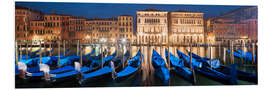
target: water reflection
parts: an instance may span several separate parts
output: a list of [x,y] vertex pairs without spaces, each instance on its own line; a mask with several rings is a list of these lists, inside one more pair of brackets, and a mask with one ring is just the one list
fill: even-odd
[[[98,81],[94,83],[87,84],[87,86],[147,86],[149,85],[154,86],[158,85],[163,85],[161,81],[154,74],[154,69],[151,64],[153,49],[157,51],[164,59],[166,63],[166,66],[168,66],[167,60],[165,57],[165,50],[169,47],[165,46],[127,46],[129,45],[123,46],[102,46],[98,45],[94,46],[90,46],[84,45],[86,46],[82,46],[83,50],[83,54],[85,54],[89,53],[93,50],[96,50],[95,54],[96,56],[100,54],[102,53],[100,52],[106,52],[108,53],[104,55],[104,57],[110,55],[114,52],[117,51],[120,56],[128,50],[130,51],[130,57],[136,56],[135,55],[141,48],[144,58],[140,72],[134,77],[132,79],[120,82],[113,81],[108,82],[104,81]],[[215,46],[211,47],[196,47],[176,46],[172,46],[168,49],[174,56],[178,57],[176,49],[177,50],[184,52],[187,56],[188,54],[187,50],[188,52],[192,47],[192,52],[202,57],[215,58],[216,58],[222,61],[222,63],[226,65],[226,64],[230,63],[230,55],[223,52],[229,49],[228,47]],[[45,82],[41,82],[36,85],[36,83],[27,82],[23,80],[19,79],[17,80],[16,78],[16,87],[71,87],[76,87],[80,86],[76,81],[72,82],[65,82],[60,84],[54,85],[49,84]],[[182,86],[193,85],[191,82],[184,79],[171,72],[170,77],[169,85],[174,86]],[[199,74],[196,74],[197,81],[198,81],[196,85],[221,85],[222,83],[212,80]],[[239,66],[238,69],[243,71],[256,73],[257,68],[246,66]],[[72,54],[77,53],[77,48],[75,47],[65,47],[67,48],[60,47],[60,53],[62,53],[66,50],[71,50]],[[58,47],[54,47],[54,52],[52,52],[52,55],[57,55],[59,54],[58,49],[59,51]],[[251,52],[252,48],[245,48],[237,47],[239,48],[235,48],[235,50],[239,49],[243,49],[247,51]],[[33,47],[31,49],[29,48],[28,48],[28,52],[37,50],[41,47]],[[27,49],[27,48],[22,48],[20,52],[20,54],[25,54]],[[247,82],[239,80],[239,84],[253,84],[251,83]],[[43,52],[51,50],[53,48],[46,48],[42,47]],[[240,59],[234,59],[238,64],[240,60]]]

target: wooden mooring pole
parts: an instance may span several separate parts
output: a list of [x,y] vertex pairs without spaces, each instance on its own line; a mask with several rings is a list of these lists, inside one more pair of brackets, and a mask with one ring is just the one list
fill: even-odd
[[252,64],[256,63],[255,62],[255,43],[252,43]]
[[45,51],[44,56],[46,56],[46,52],[47,50],[46,45],[46,41],[44,39],[44,45],[43,43],[44,49]]
[[194,69],[192,65],[192,45],[190,43],[189,47],[190,45],[190,54],[189,52],[190,59],[190,67],[192,71],[193,77],[193,81],[196,86],[196,75]]
[[160,39],[160,56],[162,53],[162,43]]
[[224,47],[223,51],[224,49],[223,54],[223,64],[226,64],[226,47]]
[[22,42],[20,40],[20,49],[19,47],[20,55],[20,60],[22,60]]
[[126,67],[125,66],[124,67],[125,63],[124,53],[125,55],[124,50],[124,44],[122,44],[122,49],[121,47],[122,51],[122,68]]
[[77,56],[79,56],[79,45],[80,41],[78,39],[77,44]]
[[241,54],[241,64],[245,63],[244,62],[243,63],[244,59],[245,47],[244,49],[245,46],[243,40],[241,44],[242,47],[243,48],[241,48],[243,52]]
[[233,41],[231,39],[231,44],[230,42],[231,46],[230,44],[231,48],[231,60],[230,64],[233,64],[234,62],[234,53],[233,55],[234,51]]
[[16,52],[15,50],[16,54],[15,52],[16,56],[16,64],[17,66],[19,61],[18,58],[19,60],[18,55],[18,42],[19,41],[15,40],[15,48]]
[[42,64],[42,57],[41,59],[42,55],[42,50],[41,45],[41,41],[39,41],[40,43],[39,47],[40,51],[40,64]]
[[80,64],[81,68],[83,65],[82,56],[83,50],[82,46],[78,46],[80,47]]
[[28,42],[26,42],[26,60],[28,60]]
[[[142,49],[141,41],[140,44],[140,57],[141,63],[140,63],[142,68],[143,62],[142,55],[143,52]],[[143,68],[140,69],[142,70]]]
[[[130,54],[129,59],[133,57],[132,44],[131,43],[127,44],[129,45],[129,52]],[[110,50],[111,49],[107,50],[110,51]]]
[[103,55],[104,57],[103,50],[103,45],[101,43],[101,49],[100,47],[101,55],[101,66],[103,69]]
[[49,53],[51,57],[52,55],[52,51],[51,53],[52,47],[52,42],[50,42],[50,48],[49,46],[50,50],[50,52]]
[[213,45],[209,44],[210,48],[209,46],[210,51],[209,49],[210,61],[210,68],[212,68],[212,46]]
[[66,43],[64,39],[63,41],[63,56],[65,56],[65,50],[66,52],[65,48],[66,49],[65,43]]
[[60,43],[62,42],[58,41],[58,62],[59,66],[61,63],[60,54],[61,54],[61,50]]
[[150,53],[152,50],[150,48],[150,40],[148,40],[148,42],[147,49],[148,49],[147,53],[147,57],[148,61],[147,59],[148,63],[148,69],[151,69],[151,65],[149,65],[151,62],[150,56],[151,57]]
[[[168,54],[168,68],[170,70],[172,69],[170,68],[170,54]],[[170,43],[168,38],[167,48],[168,48],[168,53],[170,53]],[[168,37],[169,38],[169,37]],[[166,56],[166,55],[165,56]]]
[[221,60],[221,56],[222,58],[221,53],[221,43],[218,44],[218,50],[219,48],[218,52],[219,50],[218,55],[219,59]]

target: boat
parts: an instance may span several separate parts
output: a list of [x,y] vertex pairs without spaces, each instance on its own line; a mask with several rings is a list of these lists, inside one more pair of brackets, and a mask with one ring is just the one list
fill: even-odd
[[168,69],[165,65],[165,60],[154,50],[153,49],[152,60],[152,65],[154,69],[155,75],[161,80],[162,80],[164,85],[168,85],[170,77],[170,74]]
[[[54,65],[52,65],[52,63],[56,63],[56,58],[58,61],[58,56],[50,56],[48,57],[44,57],[32,59],[27,60],[23,61],[25,60],[20,61],[20,63],[24,63],[25,64],[27,69],[22,73],[25,77],[24,78],[29,80],[30,81],[35,81],[39,80],[44,79],[45,72],[41,71],[42,68],[40,68],[40,58],[41,60],[41,64],[51,65],[49,66],[52,70],[48,73],[50,74],[54,74],[58,73],[65,72],[72,70],[73,66],[69,66],[72,64],[70,63],[66,65],[61,66],[63,67],[59,66],[61,67]],[[60,56],[60,58],[64,58],[69,57],[71,56]],[[71,51],[69,51],[69,50],[65,52],[66,54]],[[24,75],[25,74],[27,75]]]
[[190,54],[192,54],[192,58],[194,58],[198,61],[203,63],[202,64],[212,68],[219,68],[221,64],[220,61],[221,60],[215,59],[210,59],[207,57],[202,57],[198,55],[188,51],[186,51]]
[[[21,55],[22,57],[22,59],[26,59],[27,56],[29,57],[27,58],[31,58],[38,57],[35,55],[38,55],[36,54],[40,52],[40,49],[33,51],[30,53],[28,53],[28,55]],[[19,56],[20,56],[20,55],[19,54]]]
[[[238,49],[236,52],[240,55],[240,59],[243,53],[243,56],[244,54],[243,58],[248,60],[248,61],[252,63],[253,62],[252,59],[252,53],[246,52],[247,51],[242,51]],[[254,55],[254,62],[256,62],[256,55]]]
[[[178,50],[177,49],[177,54],[179,58],[184,60],[184,65],[188,67],[190,66],[190,57],[185,54],[182,52]],[[192,59],[192,68],[201,68],[203,64],[203,63],[196,59],[192,57],[191,61]]]
[[[93,66],[94,63],[91,63],[90,66],[86,67],[88,66],[79,67],[81,66],[77,64],[77,65],[75,63],[75,69],[71,70],[72,71],[67,71],[54,74],[50,74],[50,80],[48,80],[52,83],[57,83],[68,80],[73,80],[77,81],[83,77],[85,77],[85,72],[86,73],[91,73],[95,72],[94,70],[98,71],[99,70],[101,69],[95,69]],[[104,62],[103,63],[109,62],[111,60],[117,55],[115,54],[111,55],[113,56],[108,56],[104,58]],[[116,51],[115,53],[117,53]],[[77,70],[76,68],[77,67]],[[86,74],[87,75],[89,74]]]
[[[26,55],[22,55],[22,58],[20,59],[29,59],[34,58],[38,58],[40,56],[39,52],[40,54],[40,50],[36,50],[38,51],[31,52],[30,54]],[[44,54],[49,55],[49,53],[54,51],[54,49],[50,49],[52,50],[41,53]],[[27,58],[27,57],[28,57],[29,58]]]
[[[104,58],[103,60],[104,66],[103,68],[99,68],[99,69],[92,72],[86,73],[81,73],[81,79],[79,81],[80,84],[83,85],[87,83],[92,82],[99,80],[103,80],[108,81],[114,80],[112,79],[115,78],[116,74],[116,72],[120,71],[122,63],[122,61],[121,63],[122,57],[118,56],[119,57],[112,58],[109,60],[108,60]],[[127,51],[124,56],[124,59],[127,59],[128,58],[130,54],[129,55],[129,51]],[[113,55],[114,56],[118,54],[115,53],[111,55]],[[100,62],[94,62],[97,63],[102,63]],[[112,77],[110,78],[107,77]]]
[[[172,68],[173,73],[174,72],[179,76],[189,81],[192,81],[193,83],[193,76],[192,71],[188,68],[184,66],[184,61],[181,59],[175,56],[171,53],[170,54],[170,64]],[[165,51],[167,60],[168,62],[168,50]]]
[[223,72],[221,72],[215,69],[208,67],[204,67],[195,69],[195,71],[196,71],[205,76],[212,79],[227,85],[237,85],[237,77],[236,75],[237,73],[235,69],[236,69],[236,65],[234,64],[232,65],[230,65],[230,72],[227,74],[226,74]]
[[116,81],[120,82],[121,81],[125,80],[129,80],[135,76],[139,71],[139,68],[141,64],[141,61],[143,61],[143,55],[141,59],[140,53],[141,55],[140,49],[137,54],[132,58],[129,60],[128,59],[128,64],[124,69],[117,73],[116,74]]
[[[55,62],[57,58],[57,61],[59,56],[46,56],[44,57],[39,57],[24,59],[19,59],[19,62],[25,63],[27,66],[38,66],[39,63],[40,65],[40,60],[41,58],[41,63],[45,64],[49,64],[49,65],[53,64],[54,60]],[[69,50],[65,52],[66,54],[70,52]],[[59,57],[63,57],[65,56],[61,56]]]
[[[192,57],[194,56],[199,61],[204,63],[202,67],[200,68],[195,68],[195,72],[196,71],[200,73],[203,75],[215,80],[224,83],[222,84],[236,85],[237,83],[237,71],[236,64],[233,64],[228,67],[224,68],[225,66],[220,65],[219,60],[215,59],[209,59],[210,58],[205,57],[201,57],[193,53],[192,52]],[[211,67],[210,64],[210,60],[211,60]],[[189,53],[191,53],[190,51]]]

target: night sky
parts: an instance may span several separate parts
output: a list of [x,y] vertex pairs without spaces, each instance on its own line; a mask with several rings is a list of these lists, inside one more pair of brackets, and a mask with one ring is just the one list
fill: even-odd
[[79,3],[74,3],[52,2],[16,2],[15,5],[19,5],[27,7],[41,11],[45,13],[46,14],[50,14],[52,11],[57,13],[58,14],[68,14],[73,16],[77,16],[89,18],[96,18],[94,17],[103,18],[107,18],[116,17],[120,15],[131,15],[135,17],[136,15],[136,11],[139,10],[144,10],[148,8],[152,8],[161,10],[172,11],[182,10],[196,12],[203,12],[204,14],[205,19],[214,16],[212,17],[216,17],[218,16],[222,13],[226,13],[236,9],[246,7],[244,6],[231,6],[225,5],[227,6],[221,5],[192,5],[172,4],[129,4],[105,3],[85,3],[87,2]]

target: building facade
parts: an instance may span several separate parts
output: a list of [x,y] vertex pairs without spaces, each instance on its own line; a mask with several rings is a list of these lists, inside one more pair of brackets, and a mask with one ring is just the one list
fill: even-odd
[[147,44],[148,42],[153,43],[159,44],[163,44],[168,42],[167,38],[168,34],[168,12],[166,11],[155,10],[151,8],[148,9],[136,12],[137,22],[136,26],[137,28],[137,42],[141,43],[142,44]]
[[135,42],[134,39],[135,41],[134,37],[135,39],[134,34],[134,30],[133,32],[134,28],[133,21],[133,16],[127,15],[122,15],[117,17],[118,19],[118,31],[119,29],[118,34],[120,35],[116,38],[127,39],[132,43]]
[[257,42],[258,38],[257,20],[258,15],[257,11],[257,7],[246,7],[244,8],[240,8],[230,12],[222,15],[216,18],[209,18],[206,22],[207,26],[206,24],[207,33],[213,33],[213,34],[215,37],[215,41],[224,43],[231,41],[229,40],[233,40],[237,43],[241,43],[243,42],[247,43],[252,42]]
[[91,34],[90,35],[88,34],[86,38],[90,39],[91,41],[91,43],[99,43],[101,39],[102,40],[105,40],[109,42],[115,42],[119,39],[120,35],[118,32],[118,25],[117,18],[101,18],[103,19],[97,18],[93,18],[95,19],[88,19],[86,22],[86,31]]
[[15,6],[15,40],[31,40],[29,32],[30,26],[30,21],[35,20],[41,20],[43,19],[43,15],[45,15],[41,12],[36,10],[21,6]]
[[69,27],[68,36],[69,38],[67,39],[72,40],[84,40],[85,35],[84,31],[85,33],[85,24],[86,18],[80,17],[72,17],[74,16],[70,17],[69,22]]
[[178,44],[195,43],[203,43],[204,41],[204,24],[203,13],[199,13],[183,11],[176,11],[174,12],[170,12],[169,15],[169,35],[171,42],[173,42],[174,44]]

